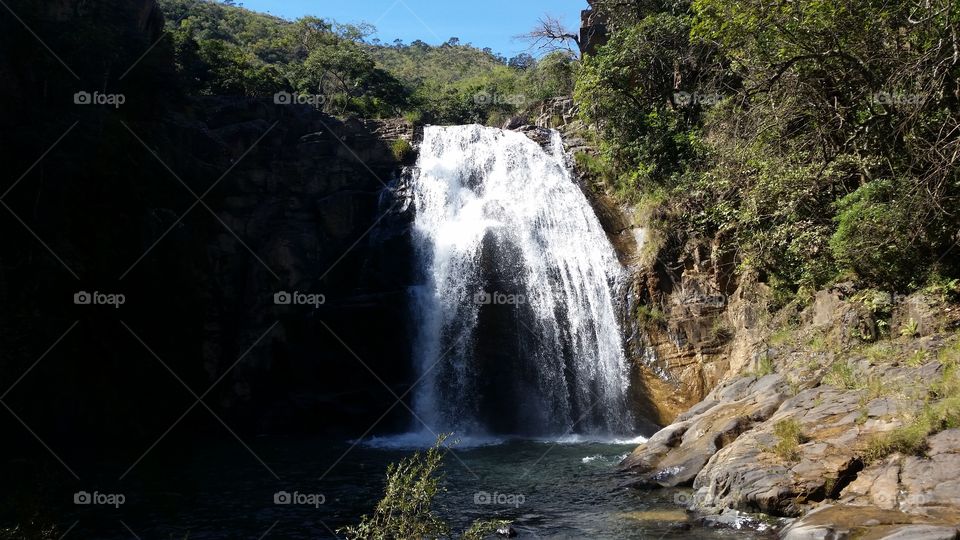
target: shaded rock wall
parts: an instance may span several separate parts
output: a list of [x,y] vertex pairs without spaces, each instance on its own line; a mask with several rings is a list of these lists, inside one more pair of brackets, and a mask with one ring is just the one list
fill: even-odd
[[[411,275],[407,212],[393,182],[403,168],[390,149],[393,140],[415,138],[415,130],[405,122],[341,121],[304,106],[279,106],[269,99],[187,97],[177,93],[171,55],[153,2],[13,2],[12,7],[59,54],[62,64],[13,18],[2,17],[0,70],[11,83],[0,88],[2,119],[0,157],[8,170],[0,216],[5,248],[0,256],[0,345],[5,363],[0,375],[8,406],[50,445],[63,450],[80,437],[96,442],[84,452],[113,452],[124,446],[144,449],[196,402],[191,390],[238,432],[334,431],[359,434],[381,417],[375,429],[405,428],[406,418],[397,402],[410,382],[406,320],[406,290]],[[17,456],[34,451],[37,441],[13,416],[2,416],[0,426],[9,436],[2,452]],[[227,432],[208,413],[187,414],[170,437]],[[118,108],[77,104],[72,97],[79,90],[124,93],[127,104]],[[80,291],[124,294],[127,302],[119,308],[76,305],[72,298]],[[276,304],[275,295],[282,292],[324,295],[318,306]]]
[[608,39],[607,22],[606,18],[594,8],[595,2],[592,0],[587,0],[592,8],[581,11],[580,47],[583,54],[591,54],[595,53],[597,48],[607,43]]

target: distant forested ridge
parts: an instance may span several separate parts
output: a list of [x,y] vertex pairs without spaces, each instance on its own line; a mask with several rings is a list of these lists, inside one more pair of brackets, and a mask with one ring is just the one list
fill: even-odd
[[525,53],[509,60],[488,49],[482,50],[453,38],[438,47],[421,42],[385,44],[371,38],[374,29],[367,25],[343,24],[311,16],[291,21],[208,0],[160,0],[174,45],[177,69],[186,93],[201,95],[267,96],[277,92],[292,92],[315,97],[317,105],[334,114],[354,114],[370,118],[404,116],[417,121],[441,123],[500,123],[532,103],[572,92],[574,59],[567,53],[556,52],[538,60]]

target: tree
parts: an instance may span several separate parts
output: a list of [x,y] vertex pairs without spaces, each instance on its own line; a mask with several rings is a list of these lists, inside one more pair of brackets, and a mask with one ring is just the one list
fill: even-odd
[[508,61],[508,65],[513,68],[521,70],[525,70],[535,66],[537,62],[533,56],[527,53],[522,53],[516,56],[515,56]]
[[517,37],[530,43],[532,48],[536,48],[543,51],[551,51],[562,49],[579,53],[581,49],[580,36],[576,31],[568,29],[559,18],[549,15],[545,15],[540,18],[536,27],[528,33]]

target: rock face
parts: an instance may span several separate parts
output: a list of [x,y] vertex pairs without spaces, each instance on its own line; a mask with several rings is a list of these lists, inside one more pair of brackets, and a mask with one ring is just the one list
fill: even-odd
[[662,487],[690,486],[715,454],[758,423],[769,418],[786,397],[788,389],[784,378],[776,374],[758,378],[742,378],[720,386],[710,393],[704,401],[677,418],[675,422],[657,433],[625,459],[622,465],[638,476],[630,482],[633,486]]
[[[954,330],[958,315],[951,309],[929,309],[935,302],[920,294],[901,300],[901,307],[883,307],[895,320],[901,311],[926,314],[923,325],[933,333],[923,337],[877,338],[870,331],[880,326],[866,305],[877,305],[877,299],[841,287],[820,293],[806,310],[795,316],[800,322],[791,334],[761,339],[766,376],[738,375],[719,384],[709,395],[635,450],[622,464],[628,475],[627,484],[641,488],[692,486],[691,509],[706,515],[725,515],[733,510],[799,519],[781,532],[782,538],[958,538],[960,518],[960,482],[955,478],[960,462],[960,429],[945,429],[920,440],[918,455],[882,454],[878,442],[911,426],[914,419],[937,410],[949,409],[956,380],[953,366],[960,358],[960,343]],[[918,313],[916,306],[929,306]]]
[[844,504],[860,506],[874,506],[888,510],[897,510],[960,523],[960,479],[956,476],[960,468],[960,429],[950,429],[930,437],[927,442],[928,448],[924,456],[906,456],[895,454],[861,472],[858,476],[840,495],[839,501]]
[[[0,256],[0,302],[11,307],[0,313],[0,345],[7,363],[0,376],[11,385],[63,331],[77,320],[77,329],[8,397],[13,408],[54,447],[83,437],[139,447],[154,441],[191,403],[178,378],[199,395],[234,431],[256,433],[329,430],[359,434],[381,417],[377,429],[402,428],[397,401],[411,381],[408,358],[407,288],[412,282],[408,209],[401,182],[403,165],[390,148],[396,140],[416,141],[416,130],[404,121],[337,120],[307,106],[274,104],[272,99],[181,96],[169,47],[161,38],[164,23],[154,0],[117,0],[34,2],[11,0],[11,8],[59,54],[60,63],[18,21],[4,18],[0,40],[11,54],[0,57],[2,121],[2,158],[12,173],[3,191],[20,175],[29,171],[5,197],[0,219],[9,251]],[[128,299],[121,312],[79,308],[68,300],[80,290],[123,293]],[[72,99],[78,91],[121,92],[127,99],[123,107],[81,105]],[[9,448],[30,448],[31,436],[4,418],[0,427],[12,433]],[[175,432],[185,434],[209,431],[206,421],[190,414]],[[175,379],[127,329],[132,330],[176,375]],[[86,50],[67,47],[73,38],[90,45]],[[321,300],[309,305],[296,299],[310,295]],[[276,300],[287,292],[290,303]]]
[[677,414],[701,400],[722,381],[739,372],[754,367],[759,361],[760,325],[770,295],[768,287],[753,275],[735,276],[732,272],[732,262],[716,241],[692,240],[681,246],[666,247],[651,261],[649,244],[661,241],[644,235],[639,245],[644,246],[633,263],[633,279],[630,285],[627,324],[631,338],[628,344],[630,354],[646,372],[654,374],[662,385],[673,390],[664,392],[658,402],[661,422],[669,424]]
[[605,16],[597,11],[594,7],[596,3],[594,0],[587,0],[592,8],[582,11],[581,16],[580,45],[581,53],[586,54],[594,54],[599,47],[607,43],[608,39],[607,21]]
[[[235,155],[263,138],[218,190],[215,208],[225,227],[213,231],[207,243],[208,281],[204,295],[218,300],[208,304],[205,319],[204,368],[212,377],[226,371],[243,351],[229,344],[250,343],[274,322],[280,321],[270,337],[270,345],[251,352],[239,368],[231,374],[219,400],[228,412],[255,422],[259,431],[309,425],[331,425],[330,419],[380,414],[396,400],[377,378],[399,389],[408,376],[406,363],[383,361],[392,356],[407,357],[406,290],[413,280],[408,215],[399,180],[400,165],[389,149],[395,139],[413,140],[416,131],[406,122],[340,121],[304,106],[276,107],[258,100],[214,99],[199,102],[200,125],[176,136],[184,142],[184,154],[197,153],[189,148],[211,148],[211,155],[200,160],[216,162],[216,155]],[[324,303],[318,306],[276,305],[274,295],[279,292],[323,295]]]

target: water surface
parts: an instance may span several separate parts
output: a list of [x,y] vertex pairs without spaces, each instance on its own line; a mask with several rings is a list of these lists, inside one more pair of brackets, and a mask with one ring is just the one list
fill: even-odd
[[[356,441],[305,439],[258,439],[250,442],[251,449],[265,462],[266,468],[236,441],[190,449],[189,457],[175,457],[160,451],[150,455],[116,488],[128,496],[122,508],[73,507],[62,527],[79,520],[70,538],[148,538],[200,540],[230,538],[332,539],[337,529],[357,522],[363,513],[371,511],[383,492],[385,466],[412,453],[410,446],[423,443],[423,436],[379,438],[355,445]],[[512,519],[520,538],[758,538],[762,535],[749,531],[710,528],[699,525],[676,503],[689,495],[682,491],[643,491],[619,488],[622,479],[615,465],[636,446],[636,441],[590,441],[572,436],[558,441],[477,439],[464,441],[461,449],[449,451],[445,459],[445,493],[437,497],[436,511],[460,531],[475,519]],[[275,505],[275,493],[323,494],[324,505]],[[273,469],[281,480],[274,479],[266,467]]]

